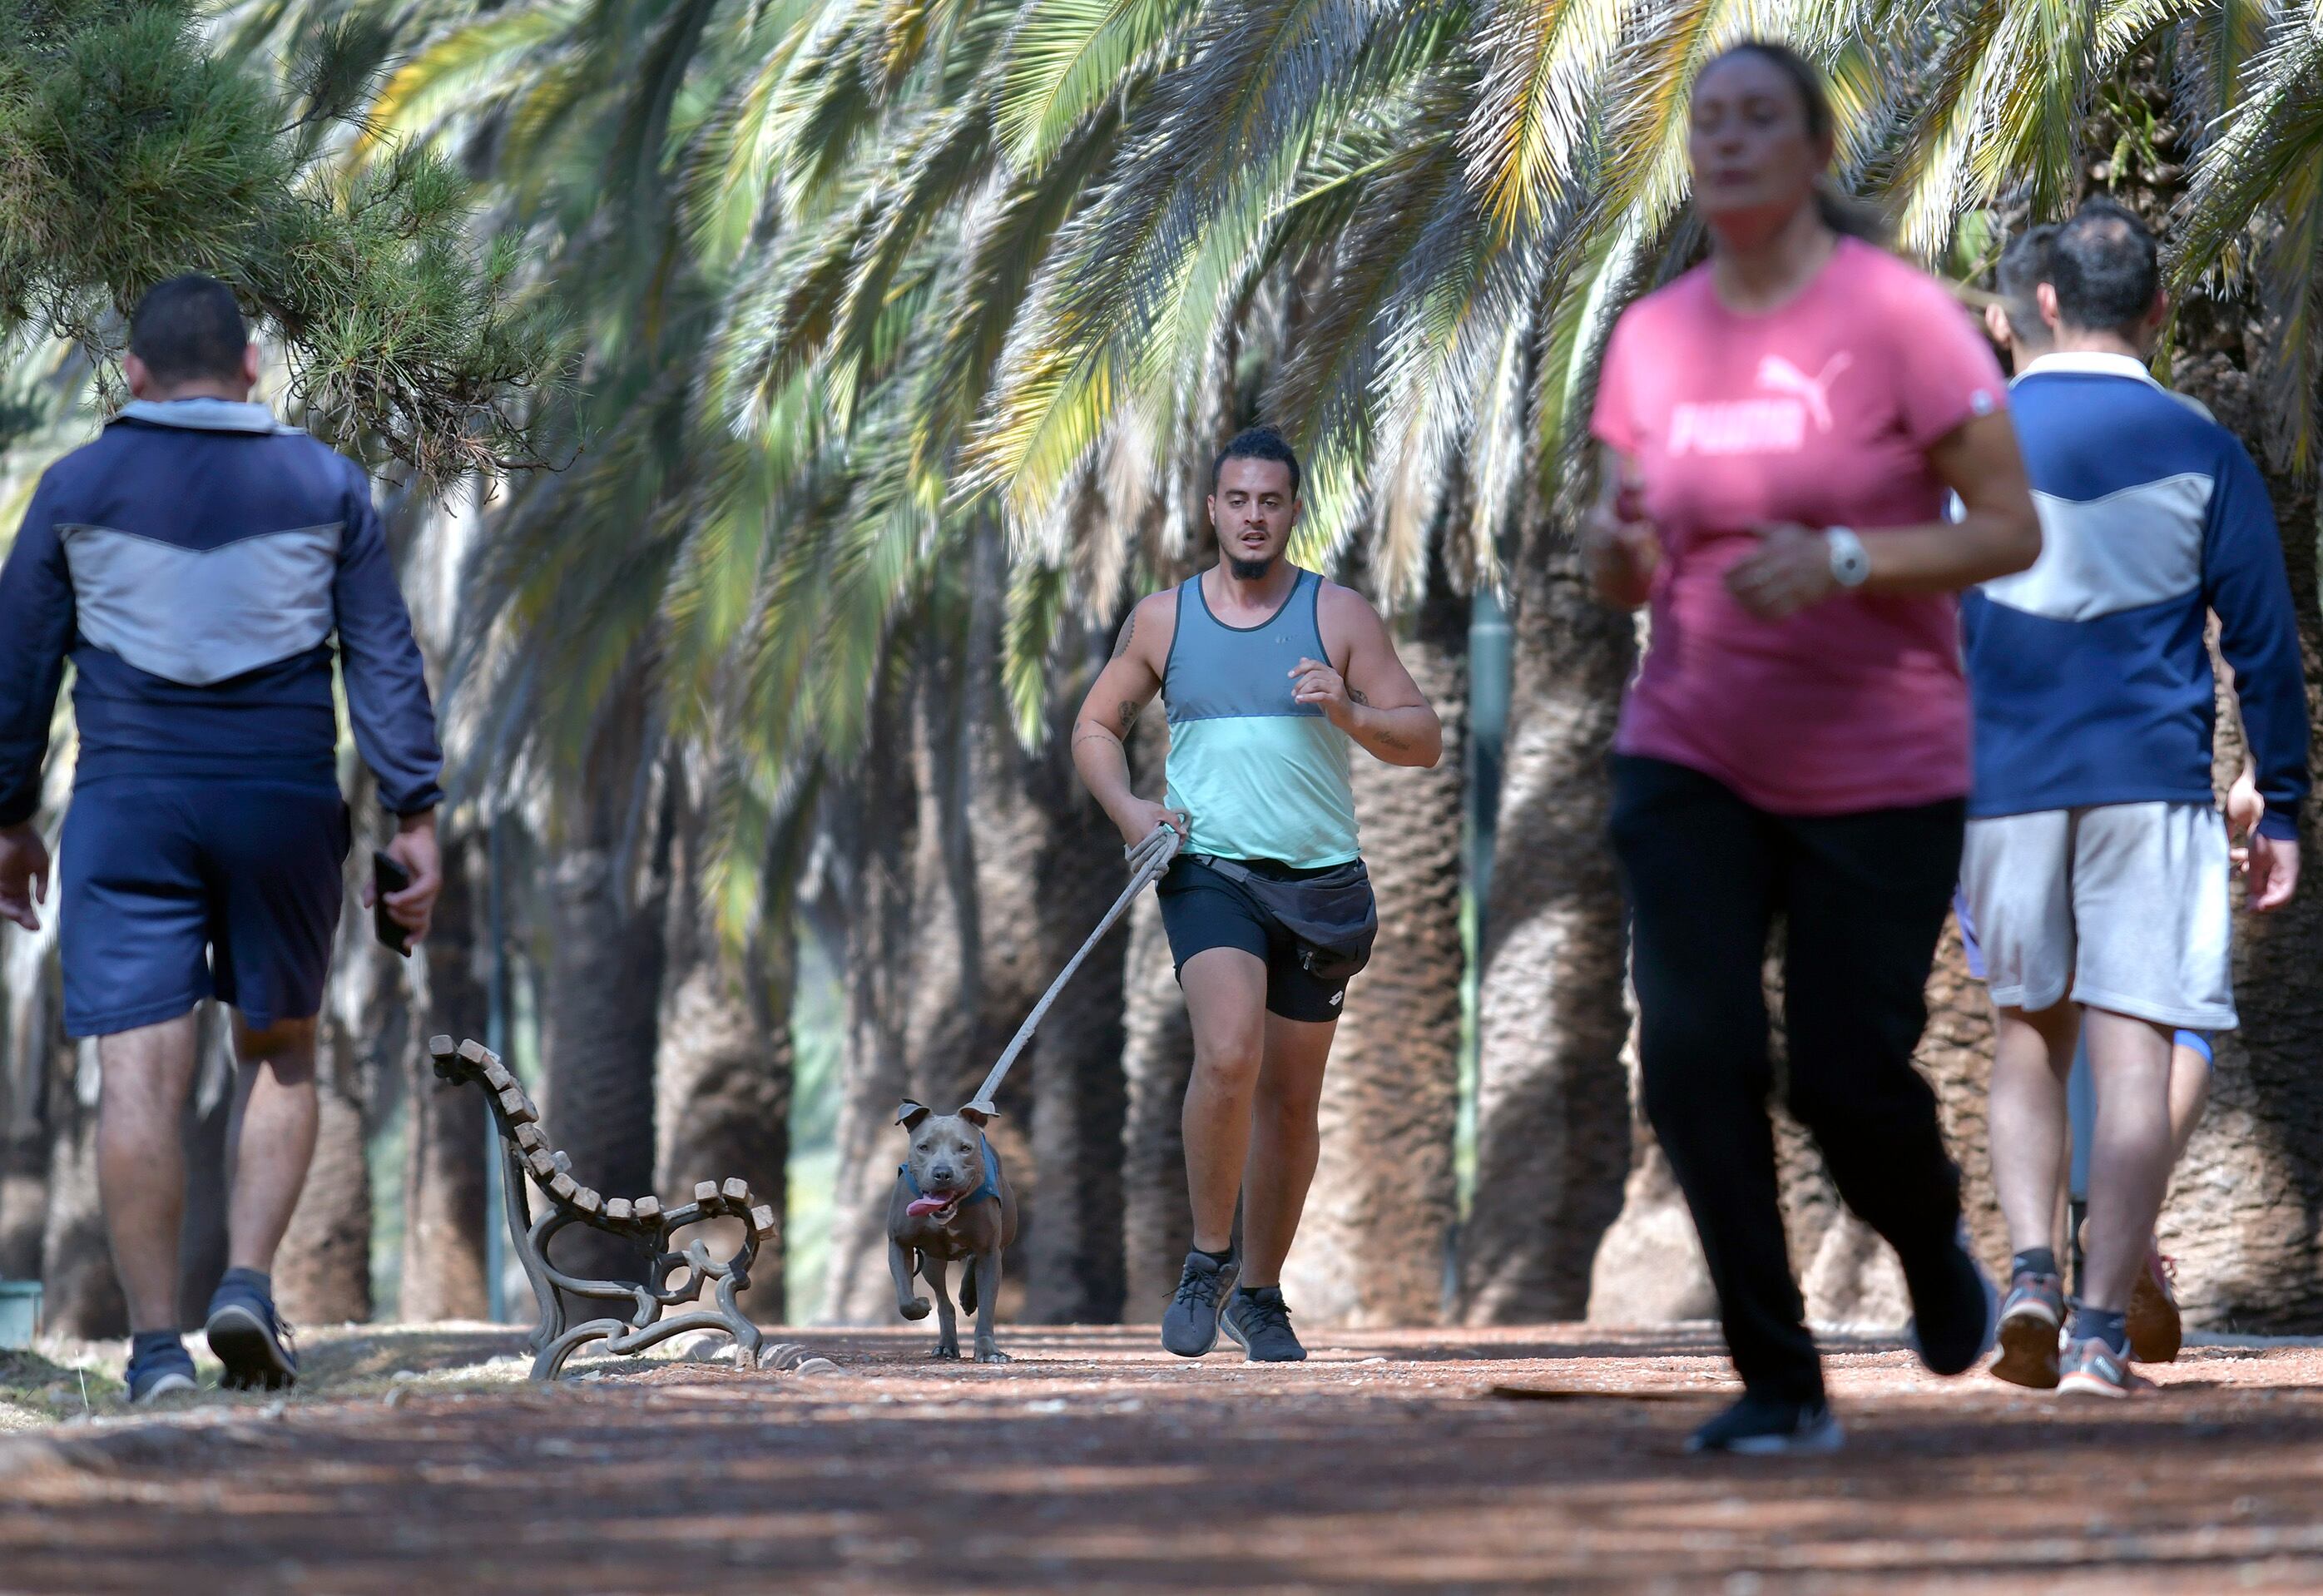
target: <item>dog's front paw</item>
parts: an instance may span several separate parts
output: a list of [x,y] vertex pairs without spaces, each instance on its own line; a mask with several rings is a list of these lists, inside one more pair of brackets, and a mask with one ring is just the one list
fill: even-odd
[[923,1297],[914,1297],[898,1303],[899,1311],[905,1319],[914,1321],[925,1318],[932,1309],[929,1299]]
[[978,1348],[974,1360],[980,1363],[1007,1363],[1013,1362],[1011,1357],[998,1350],[996,1345],[987,1344]]
[[960,1356],[960,1351],[956,1344],[940,1343],[931,1354],[932,1359],[937,1361],[959,1361]]

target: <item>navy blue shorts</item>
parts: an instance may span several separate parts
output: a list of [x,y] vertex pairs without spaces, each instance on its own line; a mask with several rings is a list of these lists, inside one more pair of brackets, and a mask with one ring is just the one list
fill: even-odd
[[344,894],[343,867],[352,838],[349,811],[335,786],[239,779],[118,776],[78,785],[69,808],[60,852],[61,957],[67,1030],[74,1036],[106,1035],[173,1019],[211,996],[234,1006],[255,1028],[319,1013]]

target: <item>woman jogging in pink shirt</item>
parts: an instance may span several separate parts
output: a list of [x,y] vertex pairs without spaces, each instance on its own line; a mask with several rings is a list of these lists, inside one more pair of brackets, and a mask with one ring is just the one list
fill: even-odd
[[[1767,1101],[1774,1082],[1762,975],[1772,930],[1782,924],[1788,1105],[1813,1134],[1844,1200],[1896,1250],[1914,1306],[1915,1343],[1927,1367],[1947,1376],[1970,1369],[1989,1346],[1994,1300],[1960,1237],[1957,1171],[1943,1148],[1933,1095],[1909,1062],[1925,1019],[1923,990],[1959,867],[1969,767],[1969,716],[1952,594],[2034,563],[2041,537],[2005,406],[2006,384],[1981,333],[1939,284],[1868,242],[1851,208],[1823,187],[1834,146],[1831,108],[1813,69],[1787,48],[1753,41],[1729,50],[1703,69],[1692,94],[1689,155],[1711,259],[1621,317],[1603,361],[1592,430],[1603,445],[1602,500],[1585,535],[1594,582],[1610,603],[1650,606],[1651,638],[1617,734],[1612,834],[1631,904],[1645,1108],[1692,1207],[1745,1397],[1694,1436],[1694,1449],[1758,1453],[1833,1449],[1841,1441],[1786,1254]],[[1943,516],[1948,488],[1967,508],[1957,524]]]

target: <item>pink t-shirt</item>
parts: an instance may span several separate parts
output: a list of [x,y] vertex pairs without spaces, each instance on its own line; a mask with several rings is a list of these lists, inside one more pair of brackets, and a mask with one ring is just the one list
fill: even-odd
[[1625,702],[1616,748],[1700,770],[1768,812],[1814,816],[1912,805],[1964,795],[1970,788],[1969,715],[1953,597],[1837,595],[1779,622],[1754,619],[1725,590],[1724,573],[1758,546],[1750,527],[1772,521],[1870,529],[1942,520],[1947,489],[1927,463],[1926,449],[1969,419],[2003,408],[2006,383],[1982,333],[1938,282],[1873,245],[1844,237],[1813,283],[1776,312],[1747,316],[1722,306],[1704,267],[1633,305],[1618,322],[1604,356],[1593,432],[1638,463],[1645,512],[1661,530],[1664,557],[1652,590],[1650,645]]

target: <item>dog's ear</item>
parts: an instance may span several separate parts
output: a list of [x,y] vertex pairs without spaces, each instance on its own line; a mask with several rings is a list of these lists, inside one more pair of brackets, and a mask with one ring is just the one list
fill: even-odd
[[916,1101],[906,1098],[899,1105],[895,1124],[904,1128],[907,1132],[915,1131],[919,1124],[930,1116],[931,1110]]
[[982,1128],[998,1116],[997,1107],[987,1099],[965,1105],[960,1112],[960,1116]]

